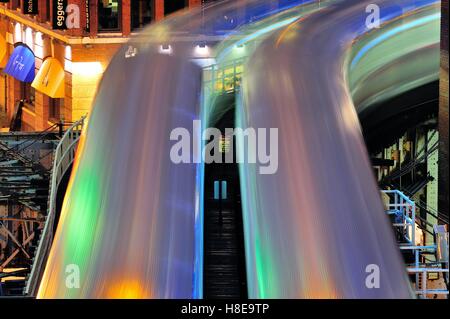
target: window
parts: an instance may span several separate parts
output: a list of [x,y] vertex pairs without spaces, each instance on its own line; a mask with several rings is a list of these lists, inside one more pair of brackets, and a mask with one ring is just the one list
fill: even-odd
[[62,98],[55,99],[53,98],[49,98],[49,119],[53,120],[54,121],[59,121],[61,118],[62,113],[61,110],[63,109],[64,105],[64,99]]
[[51,21],[51,13],[50,13],[52,9],[51,5],[51,1],[50,0],[46,0],[46,13],[45,20],[47,21]]
[[218,92],[228,92],[233,91],[240,88],[243,70],[243,65],[241,61],[235,61],[232,65],[228,65],[223,68],[219,69],[215,71],[215,85],[214,89]]
[[152,0],[131,0],[131,30],[139,29],[148,24],[152,21],[153,9]]
[[166,16],[177,11],[182,9],[186,7],[186,1],[184,0],[165,0],[164,3],[164,12],[165,16]]
[[15,9],[20,8],[20,0],[12,0],[11,3],[11,9]]
[[24,102],[27,108],[34,110],[35,93],[35,89],[31,86],[31,83],[21,82],[20,83],[20,88],[21,98]]
[[117,0],[98,0],[98,28],[99,32],[108,32],[121,31],[121,1]]

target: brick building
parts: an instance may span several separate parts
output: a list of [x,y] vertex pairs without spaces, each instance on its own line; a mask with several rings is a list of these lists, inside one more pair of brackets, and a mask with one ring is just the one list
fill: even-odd
[[20,114],[20,129],[26,131],[43,130],[61,120],[68,122],[75,121],[88,112],[95,94],[98,82],[115,52],[132,34],[151,22],[161,20],[167,15],[184,8],[199,5],[202,0],[42,0],[0,0],[0,111],[6,112],[8,121]]
[[442,8],[441,23],[441,58],[440,81],[439,123],[440,148],[439,155],[439,212],[448,218],[449,212],[449,131],[449,78],[449,62],[448,43],[449,39],[448,28],[449,23],[448,19],[449,15],[449,4],[448,0],[442,0],[441,4]]

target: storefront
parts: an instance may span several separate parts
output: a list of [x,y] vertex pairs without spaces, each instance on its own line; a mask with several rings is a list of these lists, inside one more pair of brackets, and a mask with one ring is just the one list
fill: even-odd
[[[20,107],[20,130],[31,131],[41,131],[60,121],[73,122],[89,112],[100,80],[104,71],[115,53],[128,39],[131,34],[138,31],[153,21],[157,21],[176,10],[201,4],[201,0],[60,0],[34,1],[18,0],[14,1],[0,1],[0,63],[0,105],[0,109],[6,111],[9,123],[17,115]],[[78,10],[78,21],[74,20],[74,13]]]
[[[43,30],[41,25],[34,22],[23,19],[20,13],[12,12],[13,17],[0,17],[0,30],[4,30],[1,36],[5,39],[3,47],[0,40],[0,56],[4,51],[5,61],[0,80],[0,104],[7,113],[8,123],[12,123],[16,117],[20,117],[19,122],[20,126],[13,128],[23,131],[42,131],[55,124],[61,122],[69,123],[75,121],[89,112],[96,89],[103,72],[116,50],[121,44],[105,44],[100,46],[84,45],[77,39],[74,44],[70,43],[71,38],[49,30]],[[95,63],[95,68],[88,68]]]

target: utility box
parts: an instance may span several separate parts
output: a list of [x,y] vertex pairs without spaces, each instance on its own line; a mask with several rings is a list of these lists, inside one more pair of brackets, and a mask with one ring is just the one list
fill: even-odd
[[447,228],[443,225],[434,225],[434,230],[436,238],[437,251],[436,255],[438,263],[439,262],[444,263],[448,263],[449,261],[449,248],[448,244],[449,238],[449,234],[446,229]]

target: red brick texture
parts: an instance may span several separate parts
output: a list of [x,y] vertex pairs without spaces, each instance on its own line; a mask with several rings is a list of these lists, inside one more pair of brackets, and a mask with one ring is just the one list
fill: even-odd
[[449,13],[448,0],[442,0],[441,5],[442,5],[441,38],[441,53],[440,86],[439,124],[440,149],[439,152],[439,167],[438,190],[438,209],[440,213],[448,217],[449,209],[449,156],[448,152],[449,148],[449,93],[448,73],[449,69],[448,54],[448,15]]

